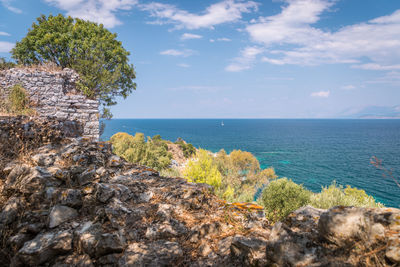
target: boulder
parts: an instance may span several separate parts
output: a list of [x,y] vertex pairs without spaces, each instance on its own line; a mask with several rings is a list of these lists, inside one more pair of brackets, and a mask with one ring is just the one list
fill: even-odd
[[18,251],[17,255],[13,258],[14,265],[22,265],[24,264],[32,266],[36,266],[42,264],[55,257],[69,252],[72,250],[72,234],[68,231],[62,231],[60,232],[49,232],[42,234],[37,235],[33,240],[26,242],[22,248]]
[[239,236],[235,236],[232,241],[230,249],[231,256],[235,261],[239,261],[242,264],[246,266],[262,266],[266,265],[266,241],[258,238],[250,237]]

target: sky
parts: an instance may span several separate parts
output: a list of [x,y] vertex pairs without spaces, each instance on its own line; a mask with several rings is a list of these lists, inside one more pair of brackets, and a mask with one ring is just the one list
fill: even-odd
[[131,63],[135,66],[137,89],[127,99],[118,99],[118,104],[111,108],[115,118],[331,118],[351,116],[367,110],[386,110],[400,114],[400,0],[220,0],[215,1],[167,0],[0,0],[0,57],[10,58],[10,51],[16,42],[22,39],[36,18],[42,14],[62,14],[98,22],[117,34],[125,49],[129,51]]

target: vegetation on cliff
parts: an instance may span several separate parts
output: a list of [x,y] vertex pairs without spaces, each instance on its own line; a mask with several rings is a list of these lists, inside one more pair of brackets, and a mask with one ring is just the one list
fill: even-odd
[[[143,134],[138,133],[134,136],[124,133],[116,133],[110,140],[114,148],[114,153],[123,157],[130,162],[145,164],[158,170],[167,176],[183,177],[190,182],[204,183],[212,186],[217,196],[229,202],[251,202],[255,201],[264,206],[266,217],[271,221],[277,221],[282,219],[292,212],[303,206],[310,205],[316,208],[327,209],[336,206],[383,207],[383,205],[375,201],[373,197],[366,194],[365,190],[354,188],[348,185],[344,187],[333,182],[329,187],[323,187],[320,193],[314,193],[286,178],[278,178],[273,168],[261,169],[257,158],[249,152],[238,150],[234,150],[228,154],[222,149],[217,154],[203,149],[198,149],[195,155],[186,153],[188,160],[180,169],[171,165],[172,155],[168,150],[168,145],[172,142],[164,140],[158,135],[152,138],[147,137],[147,143]],[[180,139],[176,142],[184,152],[186,147],[195,149],[191,145]]]

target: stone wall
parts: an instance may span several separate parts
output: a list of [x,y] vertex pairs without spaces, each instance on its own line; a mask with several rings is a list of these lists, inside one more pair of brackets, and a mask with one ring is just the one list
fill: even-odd
[[83,136],[99,138],[99,101],[89,99],[77,92],[75,84],[79,77],[77,73],[71,69],[67,69],[53,71],[36,68],[14,68],[9,70],[0,71],[0,99],[6,99],[10,93],[10,89],[14,84],[19,84],[25,88],[29,94],[30,100],[33,104],[37,114],[40,117],[53,117],[60,120],[71,121],[77,121],[81,123],[83,128]]

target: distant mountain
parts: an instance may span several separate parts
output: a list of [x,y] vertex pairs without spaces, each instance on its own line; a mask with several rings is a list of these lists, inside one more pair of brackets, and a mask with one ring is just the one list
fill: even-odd
[[339,114],[338,115],[339,118],[353,118],[376,119],[400,119],[400,105],[395,105],[397,106],[370,106],[359,108],[351,108],[344,111]]

